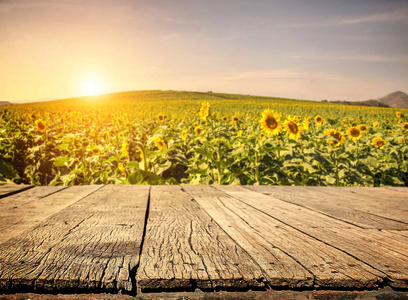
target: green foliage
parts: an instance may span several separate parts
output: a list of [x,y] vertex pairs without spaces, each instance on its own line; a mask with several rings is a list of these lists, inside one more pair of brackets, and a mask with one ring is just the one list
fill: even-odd
[[[385,108],[356,107],[287,99],[211,93],[144,91],[9,106],[0,110],[0,184],[10,182],[42,185],[115,184],[246,184],[352,186],[408,185],[408,130],[403,129],[408,111]],[[260,121],[264,109],[271,109],[281,115],[282,128],[277,135],[269,135]],[[299,137],[295,139],[287,134],[289,129],[282,124],[296,118],[296,125],[303,129]],[[349,127],[365,124],[367,128],[356,141],[346,135]],[[203,100],[210,103],[210,114],[203,118],[198,115]],[[341,133],[344,139],[340,142],[327,133],[329,128]],[[376,147],[373,143],[373,138],[381,138],[385,143],[384,147]],[[36,120],[41,120],[48,128],[44,131],[36,127]],[[320,125],[313,119],[318,115],[324,119]],[[158,113],[165,115],[164,120],[159,120]]]

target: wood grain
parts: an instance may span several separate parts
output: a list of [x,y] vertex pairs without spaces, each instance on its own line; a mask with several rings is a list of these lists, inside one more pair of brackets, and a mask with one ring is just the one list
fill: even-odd
[[2,211],[17,208],[22,205],[24,205],[37,200],[48,196],[52,194],[67,188],[69,188],[64,186],[39,186],[31,189],[25,190],[19,193],[0,199],[0,211]]
[[24,288],[40,290],[80,289],[87,290],[134,290],[131,274],[138,265],[149,192],[149,186],[105,186],[42,222],[36,227],[23,233],[1,245],[0,250],[0,289]]
[[[285,250],[281,250],[277,245],[276,239],[282,240],[287,232],[278,227],[285,225],[272,219],[263,224],[259,217],[259,212],[247,206],[243,208],[238,206],[242,203],[210,186],[197,186],[187,185],[182,188],[197,201],[200,205],[214,220],[217,224],[259,264],[267,278],[269,285],[273,286],[304,287],[309,287],[313,286],[313,275],[298,262],[298,258],[288,254]],[[249,216],[250,221],[246,220]],[[239,210],[238,214],[235,210]]]
[[354,257],[379,271],[376,275],[381,277],[381,273],[386,274],[391,286],[399,288],[408,288],[408,245],[405,240],[388,236],[381,233],[381,231],[363,229],[355,226],[299,206],[288,203],[270,196],[248,190],[242,187],[222,186],[215,187],[280,221],[294,228],[342,251]]
[[0,244],[4,242],[8,239],[16,236],[25,230],[35,226],[40,222],[88,195],[102,187],[100,186],[75,186],[60,190],[47,196],[40,198],[37,197],[33,200],[22,204],[22,205],[0,211]]
[[322,195],[321,193],[317,193],[315,190],[302,187],[278,186],[245,186],[245,188],[272,196],[278,199],[298,205],[344,221],[364,228],[372,228],[397,230],[408,229],[408,223],[403,222],[383,217],[361,210],[360,208],[359,202],[345,202],[343,197],[329,194]]
[[193,289],[197,287],[202,289],[225,288],[241,288],[260,287],[264,286],[264,276],[260,268],[245,251],[228,236],[188,194],[184,192],[180,186],[152,186],[150,197],[150,209],[145,238],[140,264],[136,278],[138,287],[142,289]]
[[[343,252],[303,233],[283,223],[220,191],[216,191],[214,187],[196,186],[184,186],[183,188],[193,196],[225,231],[252,256],[252,254],[271,280],[271,286],[306,286],[311,284],[310,274],[313,274],[314,279],[313,283],[314,287],[339,288],[368,288],[377,286],[383,280],[377,271]],[[257,248],[263,248],[265,252],[261,253]],[[286,260],[280,258],[284,255],[287,256]],[[291,262],[287,262],[289,257]]]
[[29,185],[3,185],[5,186],[0,186],[0,198],[2,198],[18,193],[28,189],[33,188],[33,186]]
[[378,192],[364,192],[357,189],[351,189],[347,187],[336,188],[332,187],[326,187],[322,188],[318,187],[298,187],[301,188],[308,189],[318,194],[323,198],[329,195],[334,195],[342,199],[343,205],[347,205],[350,207],[354,207],[358,206],[359,210],[387,218],[406,223],[408,223],[408,210],[406,197],[391,197],[382,195]]
[[404,193],[408,193],[408,187],[383,187],[381,188],[386,189],[400,192]]

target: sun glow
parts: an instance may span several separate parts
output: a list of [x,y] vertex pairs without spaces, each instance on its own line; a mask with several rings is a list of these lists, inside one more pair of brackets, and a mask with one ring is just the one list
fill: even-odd
[[102,79],[96,76],[87,76],[82,80],[81,85],[81,92],[83,96],[90,96],[102,94],[106,93],[106,86]]

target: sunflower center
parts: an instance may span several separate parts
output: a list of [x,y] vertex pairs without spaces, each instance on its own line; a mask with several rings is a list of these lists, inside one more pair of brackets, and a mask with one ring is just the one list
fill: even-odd
[[377,147],[381,147],[384,146],[385,142],[384,144],[384,141],[380,140],[378,140],[376,144],[377,144]]
[[268,128],[273,129],[277,128],[278,124],[275,118],[273,117],[268,117],[265,121]]
[[41,130],[43,130],[45,127],[43,123],[41,122],[38,123],[38,128]]
[[408,130],[408,124],[404,124],[403,127],[404,130]]
[[354,137],[358,137],[360,135],[360,131],[356,128],[352,128],[350,131],[351,136]]
[[289,122],[288,125],[289,131],[294,134],[297,134],[298,132],[298,128],[297,124],[293,122]]
[[341,139],[341,134],[339,132],[335,132],[335,134],[334,132],[332,136],[338,141],[342,140]]

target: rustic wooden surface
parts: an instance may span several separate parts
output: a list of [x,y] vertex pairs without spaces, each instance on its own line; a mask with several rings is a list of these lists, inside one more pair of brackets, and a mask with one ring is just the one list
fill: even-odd
[[198,203],[182,190],[181,186],[154,186],[150,195],[150,209],[145,238],[141,258],[140,269],[136,277],[140,289],[148,289],[195,288],[207,289],[225,287],[243,288],[264,287],[262,271],[252,258],[223,231],[208,215]]
[[0,293],[57,291],[67,293],[90,292],[118,292],[149,295],[153,292],[193,291],[197,288],[206,292],[220,290],[234,291],[275,289],[315,291],[327,289],[345,290],[378,289],[386,288],[408,291],[408,188],[385,187],[377,188],[355,188],[252,186],[131,186],[110,185],[104,186],[46,187],[18,186],[0,186]]

